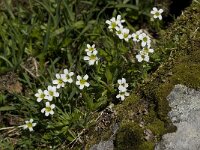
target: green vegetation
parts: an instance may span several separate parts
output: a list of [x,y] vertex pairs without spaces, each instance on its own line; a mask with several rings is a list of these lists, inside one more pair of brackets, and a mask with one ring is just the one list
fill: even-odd
[[[2,0],[0,4],[0,98],[0,149],[78,149],[88,147],[102,139],[109,139],[111,132],[110,126],[117,122],[120,126],[115,139],[116,149],[125,149],[151,150],[164,133],[175,130],[167,116],[169,109],[166,97],[175,84],[181,83],[194,88],[199,88],[200,82],[198,75],[200,71],[199,60],[199,41],[200,41],[198,16],[200,15],[200,4],[195,1],[171,27],[165,31],[161,30],[162,23],[150,21],[150,12],[155,3],[151,1],[145,2],[138,0],[133,1],[111,0],[107,1],[93,0],[84,1],[80,0],[28,0]],[[135,56],[139,53],[141,46],[131,40],[127,42],[119,38],[109,30],[105,21],[120,14],[125,21],[123,25],[129,29],[131,34],[143,27],[152,40],[152,47],[156,52],[150,55],[150,63],[144,62],[139,63]],[[39,89],[45,90],[56,79],[55,74],[63,74],[65,68],[74,73],[72,84],[66,83],[64,88],[56,89],[60,96],[49,102],[55,104],[55,108],[46,106],[44,99],[39,103],[35,95]],[[122,102],[116,98],[118,85],[117,83],[123,76],[129,84],[128,89],[134,91],[129,97]],[[85,60],[87,44],[95,45],[98,55],[98,64],[90,65]],[[76,83],[78,74],[83,77],[86,73],[90,77],[81,83],[89,82],[89,87],[80,88]],[[106,120],[100,115],[111,103],[117,104],[113,107],[113,112],[106,116],[108,125],[100,123]],[[30,128],[22,130],[26,120],[30,121],[31,117],[36,126],[32,126],[29,121],[28,126],[33,127],[34,131],[29,133]],[[169,1],[167,0],[155,5],[168,12]],[[41,111],[44,107],[46,111],[54,110],[54,114],[47,117]],[[158,40],[152,36],[156,31],[160,34]]]
[[[2,119],[0,119],[0,142],[3,149],[10,145],[10,149],[43,149],[51,147],[55,149],[70,148],[83,145],[84,141],[83,136],[90,128],[96,124],[96,117],[99,111],[105,108],[112,102],[116,104],[121,101],[115,97],[118,93],[117,86],[118,79],[125,78],[129,84],[129,90],[136,88],[138,83],[143,82],[152,66],[146,62],[139,63],[135,57],[141,49],[140,44],[135,44],[132,40],[126,41],[118,38],[115,33],[109,30],[106,21],[113,17],[120,15],[122,20],[126,19],[123,26],[128,28],[131,34],[150,22],[150,11],[154,5],[153,0],[145,3],[139,0],[133,1],[109,0],[111,1],[91,0],[87,1],[77,0],[51,0],[47,1],[31,0],[27,1],[23,0],[2,0],[0,4],[0,82],[4,84],[0,84],[0,115]],[[64,87],[56,90],[51,87],[53,82],[63,83],[60,78],[65,68],[74,73],[72,76],[73,83],[66,83]],[[94,43],[98,54],[98,64],[91,65],[85,60],[87,44],[93,45]],[[86,84],[83,90],[76,84],[82,84]],[[82,80],[77,78],[84,77],[87,73],[88,79]],[[26,130],[22,130],[26,121],[34,121],[26,123]],[[158,31],[153,22],[151,22],[153,29]],[[160,61],[153,58],[151,61]],[[124,35],[126,38],[132,35]],[[46,93],[46,97],[40,93]],[[156,25],[160,25],[157,20]],[[152,42],[152,47],[155,43],[156,42]],[[49,100],[50,104],[45,102]],[[94,59],[95,55],[90,58]],[[36,123],[36,127],[32,123]],[[149,33],[145,31],[150,37]]]

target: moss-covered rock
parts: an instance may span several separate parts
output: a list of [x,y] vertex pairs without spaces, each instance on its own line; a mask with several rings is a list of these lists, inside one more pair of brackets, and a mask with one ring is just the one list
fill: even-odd
[[[113,108],[116,113],[116,118],[120,125],[115,137],[115,149],[118,150],[153,150],[156,142],[161,139],[161,136],[167,132],[172,132],[176,130],[176,126],[175,128],[168,117],[168,112],[171,111],[166,98],[176,84],[183,84],[189,87],[196,88],[200,88],[200,34],[199,30],[200,24],[199,18],[200,14],[200,5],[197,1],[193,1],[192,5],[186,9],[180,17],[165,31],[161,31],[161,37],[158,42],[157,48],[156,50],[159,54],[161,58],[160,66],[157,71],[150,75],[150,77],[141,89],[143,90],[142,94],[133,94],[120,104],[119,104]],[[147,135],[145,131],[149,131]]]
[[[151,81],[143,87],[145,95],[150,99],[156,104],[156,109],[158,116],[161,120],[165,122],[165,126],[172,127],[171,125],[169,126],[170,121],[167,115],[170,110],[166,98],[176,84],[183,84],[189,87],[196,88],[200,88],[200,76],[199,78],[200,70],[200,35],[199,28],[200,24],[199,20],[200,12],[200,5],[197,1],[193,1],[192,5],[183,12],[182,14],[166,32],[161,32],[161,39],[160,39],[157,51],[161,52],[166,60],[159,68],[151,77]],[[170,53],[170,58],[166,59],[166,54]],[[169,131],[173,131],[175,128],[169,128]]]

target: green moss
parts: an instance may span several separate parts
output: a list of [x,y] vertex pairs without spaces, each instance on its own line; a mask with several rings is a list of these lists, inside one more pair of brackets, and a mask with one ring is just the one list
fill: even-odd
[[155,145],[154,142],[150,141],[145,141],[144,136],[144,129],[141,128],[138,124],[139,123],[132,122],[126,121],[128,122],[123,122],[119,130],[116,135],[115,144],[115,150],[149,150],[153,150]]
[[170,119],[168,117],[167,115],[170,110],[170,108],[167,100],[166,99],[166,98],[169,94],[173,88],[173,85],[171,84],[165,83],[167,84],[163,84],[159,85],[156,89],[155,87],[155,95],[157,107],[157,114],[158,114],[160,119],[166,122]]
[[144,116],[143,115],[143,120],[144,118],[145,122],[149,123],[154,121],[155,119],[156,117],[157,119],[157,115],[154,108],[155,106],[156,105],[153,105],[149,106],[148,112],[149,113]]
[[136,123],[132,122],[125,122],[127,123],[122,123],[122,124],[116,135],[115,144],[115,146],[116,150],[126,150],[124,149],[131,150],[139,150],[139,148],[142,142],[143,132],[143,131],[140,126]]
[[155,135],[159,136],[164,134],[166,130],[165,129],[164,122],[158,119],[154,119],[156,120],[152,122],[148,125],[147,126],[146,128],[150,129],[153,133]]
[[126,100],[121,103],[123,104],[120,104],[115,107],[115,111],[116,109],[118,119],[121,120],[129,119],[133,118],[133,113],[136,112],[137,105],[139,104],[139,98],[140,100],[139,96],[138,96],[135,94],[131,94]]
[[154,145],[154,143],[145,141],[146,142],[144,142],[140,145],[138,150],[154,150],[155,143]]
[[[200,88],[200,64],[194,64],[190,63],[192,64],[181,64],[177,65],[173,68],[174,76],[172,76],[171,80],[173,84],[179,84],[177,83],[183,84],[189,87],[196,88]],[[199,57],[200,59],[200,54]]]

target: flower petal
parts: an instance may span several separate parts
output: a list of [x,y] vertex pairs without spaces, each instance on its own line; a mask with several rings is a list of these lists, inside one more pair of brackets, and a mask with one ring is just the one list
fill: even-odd
[[86,87],[89,87],[90,84],[87,82],[85,84]]
[[52,104],[51,107],[51,109],[54,109],[55,108],[55,104]]
[[82,78],[79,74],[77,77],[78,80],[81,80]]
[[69,70],[68,72],[68,69],[64,69],[64,74],[68,74]]
[[44,107],[41,111],[43,114],[45,112],[45,108]]
[[74,75],[74,72],[70,72],[69,75],[70,77]]
[[157,12],[162,13],[163,13],[163,9],[161,9]]
[[80,81],[76,81],[76,85],[80,85]]
[[89,59],[89,57],[88,56],[84,56],[84,60],[88,61]]
[[80,85],[79,88],[79,89],[83,89],[84,87],[84,85]]
[[45,116],[49,116],[49,112],[45,112]]
[[52,110],[49,112],[52,116],[54,113],[54,111]]
[[48,102],[46,102],[46,107],[50,107],[50,103]]
[[87,74],[82,78],[85,80],[87,80],[89,77]]

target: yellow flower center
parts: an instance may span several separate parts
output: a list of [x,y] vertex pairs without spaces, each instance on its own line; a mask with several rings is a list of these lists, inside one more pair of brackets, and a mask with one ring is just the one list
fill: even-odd
[[32,128],[32,123],[28,122],[30,123],[27,123],[28,128]]
[[91,60],[95,60],[96,59],[96,55],[91,55],[90,58]]
[[49,95],[52,96],[54,95],[54,92],[53,91],[49,91]]
[[43,92],[40,96],[41,99],[44,99],[45,95]]
[[44,109],[48,112],[52,111],[51,110],[51,107],[47,107]]
[[158,16],[161,14],[158,12],[156,12],[155,15]]
[[58,83],[61,84],[64,82],[60,79],[58,79]]
[[147,42],[147,37],[144,37],[143,40],[145,42]]
[[124,34],[124,38],[127,38],[129,34]]
[[89,51],[93,51],[94,49],[95,48],[91,47],[90,46]]
[[111,25],[112,28],[114,28],[118,25],[114,22],[112,22]]
[[82,79],[80,80],[80,84],[82,84],[82,85],[86,83],[86,80]]

